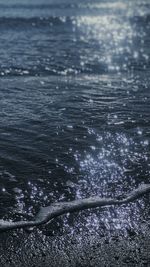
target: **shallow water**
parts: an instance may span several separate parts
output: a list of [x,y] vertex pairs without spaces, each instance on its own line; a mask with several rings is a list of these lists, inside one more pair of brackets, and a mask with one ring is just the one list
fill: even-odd
[[[97,195],[102,196],[113,196],[124,195],[140,184],[150,182],[150,75],[150,1],[107,1],[83,1],[82,5],[79,1],[52,1],[9,1],[5,4],[0,0],[0,108],[0,206],[1,218],[21,219],[21,213],[34,215],[40,205],[48,205],[53,202]],[[43,230],[46,235],[69,232],[77,233],[84,230],[94,233],[98,231],[102,233],[117,230],[126,234],[128,228],[140,229],[141,223],[149,219],[149,197],[145,196],[137,202],[124,207],[82,212],[78,215],[66,215],[52,223]]]

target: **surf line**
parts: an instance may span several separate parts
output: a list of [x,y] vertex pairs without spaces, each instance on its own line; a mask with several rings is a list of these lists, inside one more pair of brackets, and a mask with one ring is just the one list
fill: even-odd
[[120,197],[114,198],[101,198],[97,196],[83,199],[79,199],[68,202],[60,202],[51,204],[50,206],[42,207],[40,209],[36,216],[32,220],[24,221],[26,220],[14,221],[0,219],[0,231],[5,231],[23,228],[37,227],[44,224],[48,223],[51,220],[61,215],[68,213],[76,212],[87,209],[102,207],[108,207],[112,205],[117,206],[129,203],[130,202],[134,201],[146,194],[150,193],[150,184],[142,184],[136,189],[132,191],[127,195],[121,198]]

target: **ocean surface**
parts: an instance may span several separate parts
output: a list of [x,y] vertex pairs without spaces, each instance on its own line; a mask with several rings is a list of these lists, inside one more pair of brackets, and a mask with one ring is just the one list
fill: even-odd
[[[58,201],[65,201],[92,196],[112,197],[125,195],[142,183],[150,183],[150,0],[116,1],[104,1],[38,0],[22,1],[10,0],[4,1],[0,0],[0,218],[18,220],[22,218],[28,218],[36,213],[41,205],[45,206]],[[138,231],[142,229],[142,223],[149,220],[150,216],[149,196],[148,195],[133,203],[125,206],[91,210],[63,216],[43,227],[43,235],[61,235],[67,233],[80,233],[85,232],[107,234],[117,230],[122,234],[127,234],[131,230]]]

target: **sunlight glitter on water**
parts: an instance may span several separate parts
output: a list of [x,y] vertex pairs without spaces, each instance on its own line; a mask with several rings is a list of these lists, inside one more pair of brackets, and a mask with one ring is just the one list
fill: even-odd
[[[94,61],[97,62],[97,68],[102,68],[101,64],[103,65],[104,69],[110,71],[114,72],[127,71],[136,67],[134,65],[137,61],[139,57],[141,61],[142,59],[143,68],[147,67],[149,56],[149,54],[144,52],[145,51],[143,41],[146,32],[140,31],[135,31],[135,26],[131,24],[130,19],[131,14],[128,14],[126,7],[126,5],[123,5],[124,13],[124,18],[118,14],[119,13],[111,15],[91,16],[85,16],[76,18],[76,24],[78,28],[82,33],[81,40],[86,43],[91,42],[96,42],[96,48],[90,55],[90,59],[82,56],[80,64],[85,68],[86,64],[90,65],[89,64]],[[137,45],[137,39],[139,39],[138,49]]]
[[[134,34],[132,27],[127,20],[124,22],[122,28],[122,21],[118,19],[118,16],[111,15],[113,16],[105,16],[89,17],[89,16],[78,18],[77,25],[83,33],[83,41],[91,41],[92,39],[96,40],[99,45],[99,47],[94,53],[90,55],[90,60],[92,61],[94,60],[100,63],[106,64],[109,70],[113,70],[120,71],[120,64],[117,64],[116,57],[119,57],[127,51],[128,55],[132,53],[131,48],[132,41]],[[123,63],[121,64],[125,67],[129,57],[125,57],[125,60],[121,59]],[[82,60],[82,64],[87,62]]]
[[[122,190],[128,190],[128,181],[134,187],[136,187],[136,178],[138,173],[135,172],[135,167],[138,161],[139,167],[141,159],[144,165],[145,163],[148,169],[148,163],[146,155],[146,152],[148,148],[148,144],[147,140],[141,142],[135,141],[132,137],[128,137],[123,133],[117,133],[113,135],[109,133],[105,133],[105,135],[103,136],[96,134],[97,145],[94,150],[92,148],[90,154],[89,152],[84,156],[75,154],[75,157],[78,162],[80,166],[80,171],[84,178],[82,182],[82,176],[79,182],[80,182],[80,189],[82,197],[86,197],[91,194],[105,196],[109,195],[109,190],[111,190],[111,194],[115,197],[117,191],[117,194],[121,194]],[[145,151],[142,156],[142,154],[138,152],[139,146],[143,147],[145,144]],[[132,177],[132,171],[136,175]],[[111,189],[114,188],[114,191]]]
[[[59,201],[67,201],[93,195],[106,196],[122,196],[143,182],[148,183],[150,174],[149,153],[149,60],[150,56],[149,47],[149,31],[150,27],[148,1],[133,1],[106,3],[77,3],[73,5],[67,4],[67,8],[62,5],[55,10],[55,6],[43,9],[41,14],[39,6],[28,6],[25,13],[22,7],[23,18],[18,18],[20,7],[15,11],[15,5],[13,8],[14,14],[8,9],[10,16],[1,23],[1,80],[0,101],[2,113],[0,118],[1,124],[1,148],[0,153],[2,174],[1,178],[2,210],[5,215],[8,208],[35,213],[37,207]],[[135,224],[140,222],[140,212],[144,219],[143,209],[148,207],[148,202],[143,200],[129,207],[109,210],[83,213],[75,218],[68,215],[60,222],[68,229],[86,229],[97,232],[99,225],[102,230],[116,228],[124,230],[127,225],[131,225],[133,218]],[[0,8],[2,19],[4,14]],[[53,227],[57,232],[57,224]],[[6,204],[7,208],[3,208]]]

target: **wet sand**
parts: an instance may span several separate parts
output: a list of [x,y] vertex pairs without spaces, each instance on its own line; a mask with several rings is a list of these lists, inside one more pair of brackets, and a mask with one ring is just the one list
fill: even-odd
[[49,266],[54,267],[65,266],[63,267],[84,266],[102,266],[100,267],[109,266],[150,266],[150,222],[142,225],[143,231],[138,233],[131,230],[128,231],[128,236],[122,236],[118,231],[114,232],[110,235],[106,236],[92,235],[92,234],[83,232],[76,236],[67,235],[48,237],[44,235],[38,230],[36,230],[29,234],[23,231],[7,233],[1,233],[0,236],[1,241],[0,250],[0,266],[3,267],[40,267],[42,266],[47,267]]

